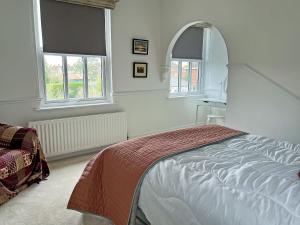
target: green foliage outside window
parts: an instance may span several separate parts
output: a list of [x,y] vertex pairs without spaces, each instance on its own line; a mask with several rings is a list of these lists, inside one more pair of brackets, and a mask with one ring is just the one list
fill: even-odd
[[[64,82],[62,66],[62,62],[56,59],[56,63],[51,63],[51,60],[47,60],[48,55],[45,58],[45,80],[46,88],[47,100],[64,100]],[[103,96],[102,83],[102,65],[100,57],[87,57],[88,81],[88,98],[94,98]],[[77,58],[80,60],[77,60],[70,65],[68,69],[69,73],[68,86],[68,92],[69,98],[83,98],[84,83],[83,82],[83,65],[82,61],[80,57]],[[74,78],[73,74],[77,74],[78,76]],[[62,57],[60,56],[54,56],[57,57]]]

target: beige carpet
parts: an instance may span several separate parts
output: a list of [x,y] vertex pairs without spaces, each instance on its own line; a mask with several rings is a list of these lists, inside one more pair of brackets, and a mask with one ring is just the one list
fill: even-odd
[[36,185],[33,185],[22,192],[16,197],[0,207],[0,225],[106,225],[111,224],[108,221],[92,215],[84,215],[75,211],[66,209],[67,202],[75,184],[80,176],[88,160],[92,156],[82,156],[80,157],[58,161],[51,163],[50,162],[51,174],[47,180]]

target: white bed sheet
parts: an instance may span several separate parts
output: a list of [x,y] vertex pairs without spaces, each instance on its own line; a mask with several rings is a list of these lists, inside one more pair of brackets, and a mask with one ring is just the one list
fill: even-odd
[[142,210],[152,225],[300,225],[300,180],[297,175],[300,168],[300,145],[295,145],[258,136],[247,135],[179,155],[163,161],[154,166],[146,176],[141,187],[139,206]]

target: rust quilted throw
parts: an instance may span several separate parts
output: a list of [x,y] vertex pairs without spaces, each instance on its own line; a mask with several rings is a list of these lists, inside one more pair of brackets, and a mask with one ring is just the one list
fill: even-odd
[[46,178],[49,174],[49,169],[43,153],[35,130],[28,128],[16,127],[4,124],[0,124],[0,205],[17,195],[19,192],[33,183],[36,183]]
[[140,183],[145,174],[154,164],[163,159],[184,152],[238,136],[244,134],[243,132],[220,126],[213,126],[203,126],[186,129],[182,129],[134,139],[111,146],[102,151],[91,160],[86,167],[69,200],[68,208],[86,212],[94,213],[111,219],[115,225],[128,225],[133,209],[133,203]]

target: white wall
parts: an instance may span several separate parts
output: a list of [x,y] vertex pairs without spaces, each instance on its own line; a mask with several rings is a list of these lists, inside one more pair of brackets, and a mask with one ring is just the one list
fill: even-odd
[[[216,26],[222,33],[226,41],[229,51],[229,64],[245,63],[250,65],[272,79],[281,84],[289,90],[300,96],[300,45],[296,44],[300,38],[300,29],[297,29],[300,18],[299,10],[300,6],[300,1],[294,0],[250,0],[229,0],[225,1],[211,0],[162,0],[162,56],[166,51],[169,43],[176,31],[189,22],[201,20],[209,22]],[[282,93],[278,88],[263,87],[258,91],[256,87],[262,84],[260,79],[246,79],[244,75],[250,72],[244,68],[237,70],[230,70],[229,79],[233,77],[229,85],[228,94],[228,100],[227,125],[264,135],[286,139],[296,143],[300,143],[300,134],[299,121],[300,115],[297,110],[300,102]],[[263,88],[269,91],[264,95]],[[266,124],[262,123],[262,118],[265,118]],[[240,75],[239,79],[234,79]]]
[[[300,38],[300,32],[298,28],[300,1],[296,0],[251,0],[228,0],[224,2],[216,0],[121,0],[112,14],[113,54],[113,76],[116,104],[108,106],[101,106],[59,110],[41,111],[34,110],[38,105],[38,85],[36,59],[34,47],[34,38],[31,0],[1,0],[0,5],[0,121],[16,124],[25,124],[29,121],[100,113],[121,110],[127,111],[129,119],[129,135],[134,136],[155,131],[192,124],[195,118],[197,100],[177,99],[167,100],[168,83],[160,83],[160,64],[164,64],[165,53],[172,38],[178,30],[186,24],[193,21],[207,21],[215,25],[224,35],[229,51],[229,63],[246,63],[283,85],[295,94],[300,95],[300,45],[296,44]],[[230,77],[236,77],[241,74],[238,80],[233,78],[229,88],[228,125],[268,136],[281,137],[300,144],[299,127],[299,116],[295,112],[300,102],[295,102],[275,88],[270,88],[268,96],[258,91],[254,96],[255,87],[261,85],[258,79],[247,80],[247,85],[254,88],[242,88],[245,80],[244,75],[250,74],[244,69],[230,70]],[[150,56],[137,56],[131,55],[131,41],[133,37],[144,37],[150,40]],[[132,78],[131,64],[134,60],[145,61],[149,62],[149,78],[145,80]],[[268,118],[267,126],[261,124],[261,120],[252,115],[258,115],[262,118]],[[272,108],[265,104],[257,104],[257,99],[265,103],[272,102]],[[282,107],[273,107],[283,102],[290,102]],[[243,121],[246,117],[248,122]]]
[[230,67],[229,90],[235,95],[230,95],[228,101],[229,105],[235,107],[229,107],[226,119],[230,126],[253,133],[257,133],[276,138],[287,140],[296,143],[300,143],[299,139],[300,123],[300,118],[299,114],[300,110],[300,102],[296,99],[280,89],[275,85],[264,79],[245,65],[233,65]]
[[32,15],[31,17],[32,8],[29,0],[21,1],[16,1],[2,0],[0,3],[0,73],[1,77],[0,96],[1,99],[13,99],[21,97],[28,97],[30,98],[38,96],[38,89],[37,82],[38,80],[36,66],[35,50],[34,43],[33,34]]
[[[161,16],[161,0],[123,0],[118,3],[116,8],[112,13],[112,33],[113,77],[114,94],[115,104],[104,106],[92,106],[79,108],[38,111],[39,102],[38,95],[38,82],[33,24],[32,0],[1,0],[0,5],[0,121],[15,124],[25,125],[29,121],[102,113],[122,110],[128,113],[129,137],[194,124],[197,100],[177,99],[168,100],[168,84],[160,82],[160,66],[161,28],[160,24]],[[149,56],[131,55],[131,46],[132,38],[145,38],[150,40]],[[149,62],[149,73],[147,79],[132,79],[132,64],[135,60]]]
[[[112,37],[113,71],[113,83],[115,92],[133,91],[142,90],[161,90],[167,88],[166,83],[160,83],[160,63],[159,59],[160,55],[160,13],[160,0],[154,0],[149,1],[145,0],[123,0],[118,3],[116,8],[112,12]],[[132,53],[132,38],[150,39],[149,48],[149,56],[133,55]],[[148,74],[148,79],[137,79],[132,77],[132,63],[135,61],[144,61],[149,63]]]

